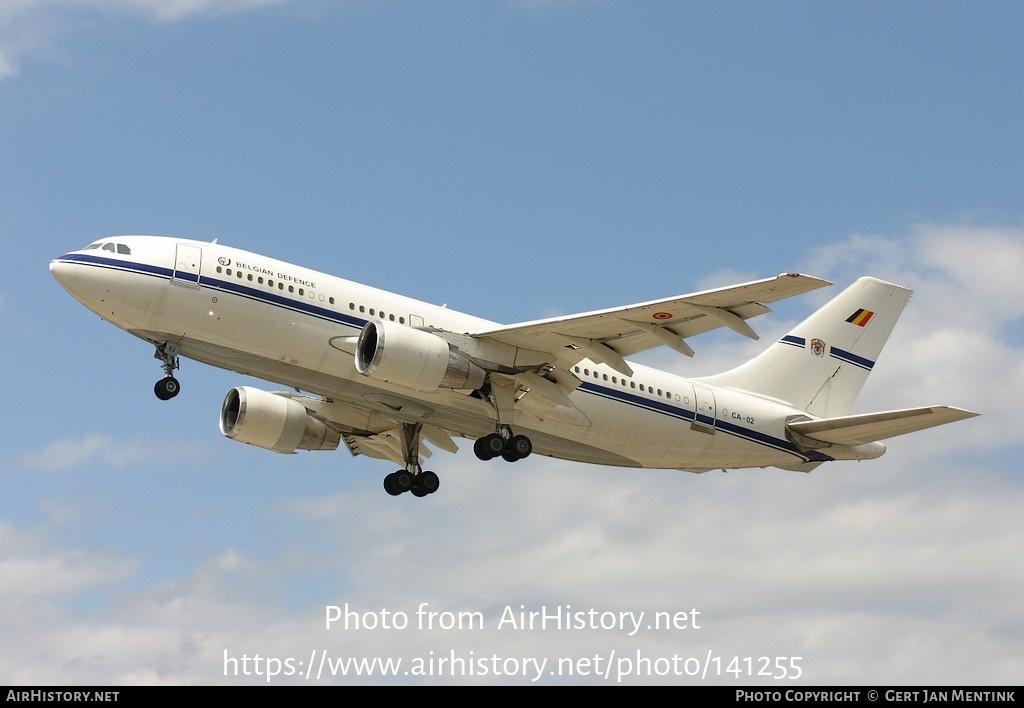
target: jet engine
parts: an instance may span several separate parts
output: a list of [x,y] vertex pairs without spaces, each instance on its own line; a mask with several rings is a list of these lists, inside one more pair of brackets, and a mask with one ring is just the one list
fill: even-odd
[[301,403],[289,397],[246,386],[232,388],[227,394],[222,405],[219,424],[221,432],[231,439],[281,453],[293,453],[297,450],[336,450],[340,442],[340,434],[326,425],[323,421],[310,415]]
[[485,371],[461,351],[438,335],[389,321],[377,319],[367,322],[361,332],[356,346],[355,363],[357,371],[371,378],[422,391],[435,391],[439,389],[478,389],[484,384]]

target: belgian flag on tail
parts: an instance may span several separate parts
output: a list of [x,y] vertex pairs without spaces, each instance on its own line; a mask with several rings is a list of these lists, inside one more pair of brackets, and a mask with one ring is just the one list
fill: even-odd
[[858,309],[845,321],[862,327],[866,326],[875,313],[864,309]]

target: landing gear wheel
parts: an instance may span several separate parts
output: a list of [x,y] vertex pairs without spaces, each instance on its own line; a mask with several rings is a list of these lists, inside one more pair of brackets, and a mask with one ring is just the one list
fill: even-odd
[[387,493],[392,496],[396,496],[401,495],[402,491],[395,488],[393,485],[394,472],[385,476],[383,483],[384,488]]
[[514,435],[508,442],[507,449],[515,454],[516,459],[522,459],[528,457],[532,452],[532,443],[528,437],[524,435]]
[[507,439],[499,433],[493,433],[475,440],[474,451],[477,457],[482,460],[489,460],[499,456],[510,463],[524,458],[531,454],[533,448],[532,443],[526,435],[515,435]]
[[155,395],[161,400],[168,400],[176,396],[180,391],[180,383],[173,377],[167,376],[156,383],[154,389]]
[[407,470],[399,470],[387,475],[384,479],[384,487],[388,494],[393,496],[397,496],[411,489],[413,485],[413,477]]
[[174,371],[180,367],[178,358],[179,346],[172,342],[164,342],[156,345],[155,358],[161,360],[165,377],[156,383],[154,390],[156,396],[161,400],[168,400],[176,396],[180,391],[180,385],[173,375]]
[[419,459],[421,423],[402,423],[400,427],[401,442],[403,455],[406,465],[406,469],[400,469],[385,476],[383,483],[385,491],[392,496],[398,496],[407,491],[411,492],[415,497],[423,497],[436,492],[439,487],[439,476],[432,471],[423,471]]
[[506,445],[504,438],[497,433],[493,433],[479,439],[474,445],[474,450],[478,457],[483,460],[488,460],[498,456],[504,452]]
[[405,470],[400,470],[393,473],[393,487],[401,493],[409,490],[412,488],[414,481],[413,475]]
[[474,444],[474,452],[478,459],[485,461],[489,460],[493,457],[488,450],[486,444],[486,437],[481,437],[476,440]]
[[413,489],[414,494],[418,490],[426,494],[432,494],[438,490],[439,486],[439,477],[433,471],[426,471],[417,477]]

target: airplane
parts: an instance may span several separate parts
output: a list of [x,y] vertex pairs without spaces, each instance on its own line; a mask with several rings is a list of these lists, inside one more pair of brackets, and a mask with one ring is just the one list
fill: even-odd
[[181,391],[176,374],[182,357],[272,382],[292,390],[272,391],[238,385],[227,392],[220,411],[219,429],[227,438],[281,453],[347,448],[349,453],[392,461],[401,468],[383,477],[387,494],[423,497],[438,491],[440,477],[422,466],[434,447],[454,454],[458,439],[470,439],[478,459],[514,462],[535,454],[593,464],[698,472],[772,466],[806,473],[827,461],[875,459],[885,453],[883,439],[976,416],[974,412],[950,406],[931,406],[864,414],[849,413],[912,291],[870,276],[860,278],[756,357],[724,373],[691,379],[628,361],[627,356],[663,345],[691,357],[689,338],[722,327],[757,340],[747,320],[769,311],[768,304],[832,284],[822,279],[796,273],[621,307],[505,325],[218,243],[158,236],[123,235],[102,239],[50,261],[50,273],[74,298],[103,319],[153,345],[165,375],[153,387],[158,398],[169,401]]

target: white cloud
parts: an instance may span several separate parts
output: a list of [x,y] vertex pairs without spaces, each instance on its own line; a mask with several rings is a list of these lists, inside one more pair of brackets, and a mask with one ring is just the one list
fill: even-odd
[[203,447],[193,444],[188,445],[177,442],[146,440],[117,440],[107,434],[93,433],[80,438],[65,438],[52,442],[40,451],[26,454],[21,458],[20,463],[27,468],[44,471],[68,470],[95,462],[117,468],[135,464],[145,464],[153,460],[154,450],[159,448],[161,459],[197,459],[203,455]]
[[80,549],[67,549],[51,548],[43,531],[36,529],[23,529],[15,527],[0,519],[0,594],[5,598],[2,615],[16,614],[15,608],[34,603],[41,598],[48,602],[55,597],[69,597],[121,579],[132,569],[133,564],[108,552],[87,552]]
[[108,13],[132,13],[157,21],[174,21],[197,16],[219,16],[256,9],[283,2],[287,0],[92,0],[91,5]]
[[[620,656],[801,655],[809,684],[920,683],[1014,684],[1021,680],[1022,627],[1013,625],[1024,571],[1010,560],[1024,552],[1015,513],[1024,500],[1022,493],[934,485],[927,490],[900,482],[898,471],[875,465],[888,482],[875,490],[848,467],[808,476],[772,471],[698,476],[589,468],[541,459],[509,474],[461,459],[449,465],[447,497],[386,499],[375,482],[350,493],[288,501],[289,524],[306,524],[317,553],[285,547],[278,556],[257,560],[228,545],[184,578],[117,592],[117,601],[89,614],[74,611],[75,591],[65,592],[65,602],[37,599],[3,629],[10,641],[0,651],[6,681],[77,684],[91,677],[105,683],[262,683],[262,677],[224,676],[224,652],[235,658],[258,655],[307,661],[314,648],[335,657],[422,657],[434,655],[571,658]],[[640,631],[633,637],[609,630],[496,630],[504,606],[534,610],[568,604],[579,610],[700,612],[701,630]],[[405,612],[412,620],[421,601],[436,611],[484,613],[486,629],[469,631],[324,630],[324,605],[335,604],[363,613]],[[300,583],[324,568],[343,568],[350,579],[344,586],[322,587],[306,607],[287,606],[271,591],[253,592],[263,579],[290,574]],[[69,552],[27,544],[41,570]],[[125,569],[98,566],[110,583],[123,581]],[[79,593],[98,586],[95,575],[78,580]],[[95,553],[79,550],[80,569],[88,566]],[[633,682],[688,683],[682,676]],[[469,679],[446,677],[432,683],[470,683]],[[481,683],[526,682],[485,676]],[[729,676],[708,682],[750,684]],[[296,676],[276,678],[275,683],[299,683]],[[592,675],[574,682],[603,683]],[[378,673],[369,682],[390,682]]]
[[0,80],[16,75],[19,70],[19,58],[45,52],[51,52],[54,44],[61,37],[82,26],[84,21],[109,16],[125,16],[151,22],[174,22],[191,18],[212,17],[252,10],[288,1],[284,0],[5,0],[0,6]]

